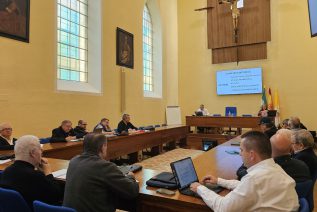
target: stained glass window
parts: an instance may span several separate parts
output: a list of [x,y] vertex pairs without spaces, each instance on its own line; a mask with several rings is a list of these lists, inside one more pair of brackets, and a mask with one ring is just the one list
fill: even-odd
[[148,91],[152,92],[153,90],[153,37],[152,22],[150,13],[148,8],[146,4],[143,13],[143,81],[144,91]]

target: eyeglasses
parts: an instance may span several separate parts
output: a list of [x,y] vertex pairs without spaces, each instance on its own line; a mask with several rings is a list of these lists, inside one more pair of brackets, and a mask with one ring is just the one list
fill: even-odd
[[12,131],[12,128],[3,128],[2,131],[8,130],[6,131]]

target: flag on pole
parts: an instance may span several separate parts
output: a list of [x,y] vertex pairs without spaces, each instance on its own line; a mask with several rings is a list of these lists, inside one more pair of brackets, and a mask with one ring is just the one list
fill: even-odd
[[266,92],[265,87],[264,85],[262,92],[262,100],[261,104],[262,108],[264,104],[266,108],[267,107],[267,103]]
[[279,99],[278,92],[279,91],[275,90],[274,97],[274,110],[278,111],[276,112],[275,123],[275,124],[277,128],[280,124],[280,110]]
[[268,92],[268,110],[273,110],[273,102],[272,97],[271,90],[269,87]]

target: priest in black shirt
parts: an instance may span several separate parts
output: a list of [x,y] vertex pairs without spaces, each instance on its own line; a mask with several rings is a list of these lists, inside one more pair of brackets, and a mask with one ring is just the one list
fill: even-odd
[[51,143],[62,142],[67,142],[73,140],[77,138],[79,138],[79,136],[76,136],[76,134],[72,128],[72,122],[69,120],[64,120],[61,124],[61,126],[52,130],[52,135],[50,141]]
[[15,162],[11,165],[5,169],[0,180],[0,185],[5,188],[12,189],[18,191],[23,197],[31,209],[34,200],[38,200],[49,204],[53,204],[60,205],[63,198],[63,191],[62,187],[54,178],[52,174],[50,166],[46,159],[42,158],[42,150],[38,138],[34,136],[30,135],[26,135],[19,138],[16,142],[15,149],[14,148],[15,156]]
[[117,130],[119,134],[123,134],[121,133],[124,132],[124,134],[128,134],[129,133],[129,129],[133,130],[137,130],[138,128],[133,125],[130,121],[130,115],[128,114],[123,114],[122,119],[118,124]]

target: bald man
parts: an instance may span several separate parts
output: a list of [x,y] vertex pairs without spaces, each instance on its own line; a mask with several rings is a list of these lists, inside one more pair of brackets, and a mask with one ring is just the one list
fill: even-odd
[[292,131],[287,129],[281,129],[273,136],[272,136],[270,140],[272,148],[272,156],[277,164],[279,164],[285,172],[297,182],[303,182],[311,179],[310,172],[308,166],[303,162],[299,160],[291,158],[292,143],[291,140],[292,135]]
[[17,139],[15,138],[11,138],[13,129],[12,130],[12,126],[8,123],[1,123],[0,126],[0,150],[13,150],[15,142]]

